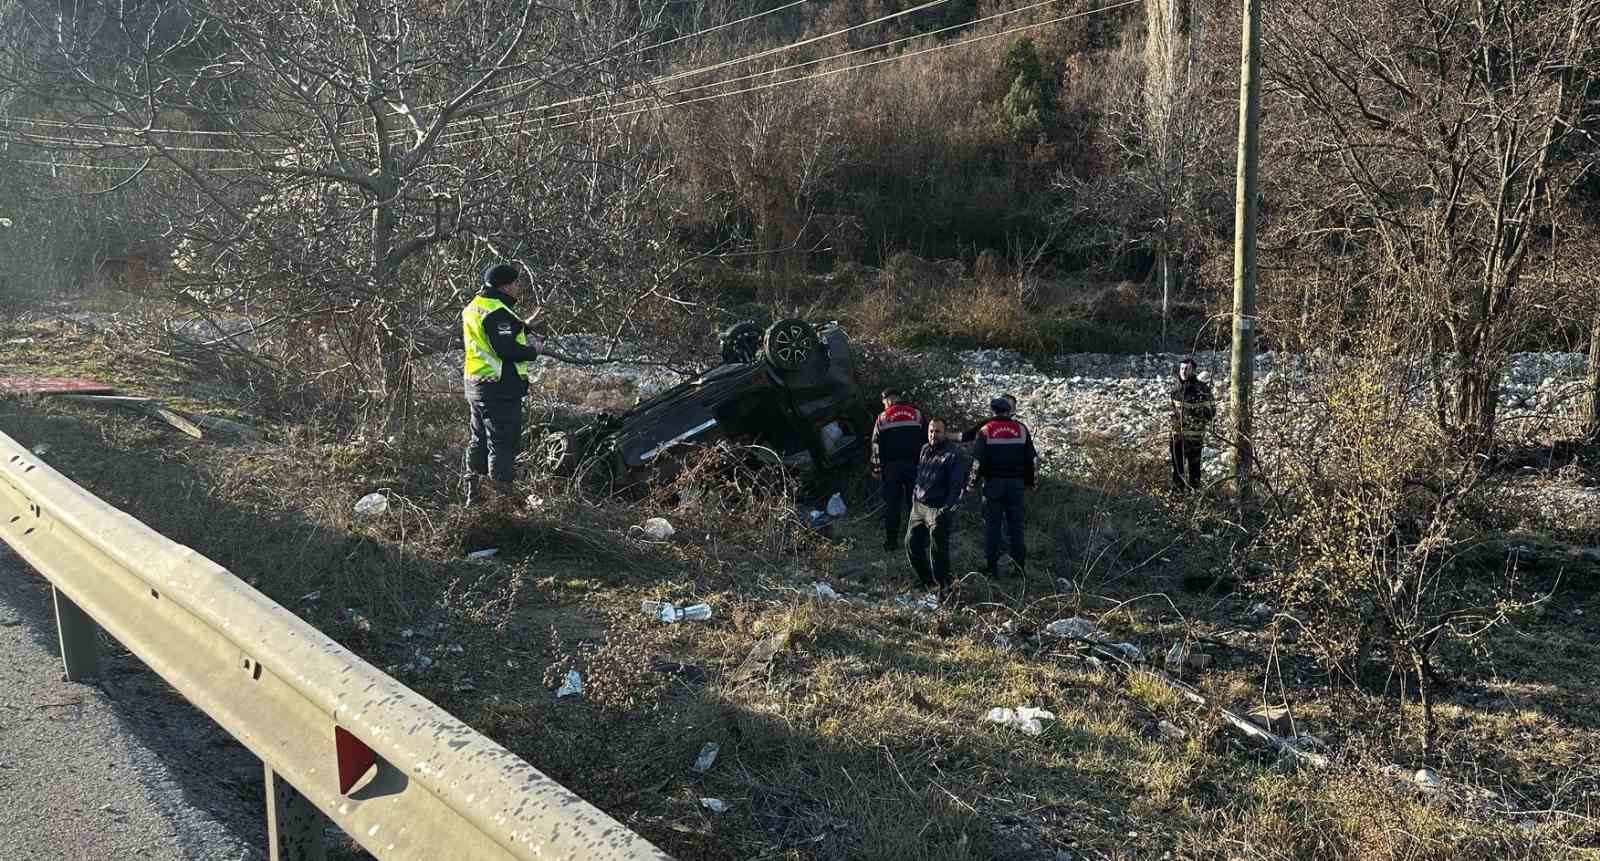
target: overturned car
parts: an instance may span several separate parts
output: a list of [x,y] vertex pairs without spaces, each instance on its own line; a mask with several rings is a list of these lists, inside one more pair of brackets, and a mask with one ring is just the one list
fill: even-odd
[[771,452],[774,458],[794,468],[832,468],[866,456],[871,420],[858,397],[850,344],[845,331],[833,322],[817,326],[800,319],[782,319],[765,328],[751,322],[741,323],[722,333],[722,364],[615,415],[602,413],[592,424],[575,431],[552,432],[544,437],[542,452],[546,468],[557,475],[576,475],[593,490],[671,474],[673,448],[724,442]]

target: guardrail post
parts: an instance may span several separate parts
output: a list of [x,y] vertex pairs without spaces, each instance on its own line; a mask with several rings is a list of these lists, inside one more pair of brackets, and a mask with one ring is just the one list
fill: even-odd
[[99,660],[98,625],[93,619],[57,588],[52,588],[59,641],[65,676],[68,681],[83,681],[97,677],[99,673]]
[[325,815],[291,785],[276,774],[270,766],[264,766],[264,774],[269,848],[268,861],[326,861],[324,834],[327,823]]

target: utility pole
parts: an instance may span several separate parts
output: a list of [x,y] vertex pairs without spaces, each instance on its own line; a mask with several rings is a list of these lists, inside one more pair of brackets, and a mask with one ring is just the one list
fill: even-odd
[[1236,192],[1233,330],[1230,383],[1230,404],[1233,415],[1233,439],[1239,503],[1242,508],[1251,500],[1251,474],[1254,467],[1251,440],[1251,394],[1255,345],[1255,317],[1257,194],[1259,99],[1259,0],[1243,0],[1242,19],[1239,125]]

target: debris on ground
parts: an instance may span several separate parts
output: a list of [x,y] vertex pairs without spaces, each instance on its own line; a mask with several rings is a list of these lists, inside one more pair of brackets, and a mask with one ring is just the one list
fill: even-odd
[[389,508],[389,500],[383,493],[368,493],[359,499],[353,507],[352,512],[357,518],[368,518],[378,516],[387,512]]
[[1415,771],[1412,777],[1413,783],[1422,790],[1429,792],[1437,792],[1443,788],[1443,782],[1437,772],[1430,768],[1423,768]]
[[671,538],[676,531],[669,521],[661,517],[652,517],[647,519],[642,523],[631,528],[629,532],[636,530],[652,540],[663,541]]
[[576,670],[569,670],[566,674],[563,683],[557,688],[555,695],[558,699],[582,693],[583,687],[581,674]]
[[933,612],[939,610],[939,602],[936,595],[930,593],[919,596],[897,596],[894,600],[894,604],[901,609],[917,612]]
[[1075,617],[1052,621],[1044,627],[1043,632],[1052,636],[1095,641],[1102,641],[1106,635],[1092,622],[1086,619]]
[[828,602],[842,600],[842,596],[837,593],[829,584],[820,581],[812,583],[815,599],[819,602]]
[[471,693],[477,690],[475,683],[471,678],[462,678],[454,684],[452,690],[456,693]]
[[765,675],[777,653],[787,647],[789,639],[789,632],[784,630],[764,638],[756,643],[745,659],[729,678],[732,683],[739,684],[749,681],[760,675]]
[[1142,650],[1137,646],[1131,643],[1123,642],[1121,643],[1110,644],[1110,648],[1114,649],[1121,653],[1122,658],[1131,663],[1141,663],[1145,660]]
[[706,742],[702,747],[693,765],[695,771],[703,773],[709,771],[714,765],[720,750],[720,745],[715,742]]
[[1248,616],[1259,621],[1266,621],[1271,619],[1275,614],[1274,609],[1269,605],[1263,602],[1257,602],[1250,605],[1247,611]]
[[840,493],[834,493],[828,500],[825,507],[825,512],[829,517],[837,519],[843,517],[847,512],[847,508]]
[[472,551],[466,555],[469,560],[480,560],[489,559],[495,557],[498,552],[498,548],[486,548]]
[[709,676],[705,669],[696,665],[663,659],[654,661],[650,667],[653,672],[674,676],[691,685],[698,685],[703,684],[708,680]]
[[1053,720],[1057,715],[1045,709],[1025,706],[1015,709],[1000,707],[992,708],[984,717],[983,721],[1008,726],[1031,736],[1040,736],[1043,731],[1042,720]]
[[1169,721],[1163,720],[1157,724],[1157,734],[1162,740],[1170,742],[1180,742],[1186,740],[1187,736],[1187,732]]
[[300,596],[300,601],[306,603],[313,603],[319,601],[321,597],[321,590],[316,590]]
[[372,626],[369,618],[365,615],[363,611],[353,608],[346,608],[345,613],[348,620],[356,629],[365,632],[370,632]]
[[671,624],[686,620],[699,621],[710,619],[714,613],[709,605],[702,603],[680,608],[673,602],[647,600],[641,601],[641,611],[646,615],[656,618],[662,622]]
[[715,798],[703,798],[699,799],[700,805],[715,814],[723,814],[728,808],[728,804],[721,799]]
[[1279,736],[1288,736],[1291,732],[1291,721],[1289,711],[1286,707],[1278,706],[1262,706],[1254,709],[1246,715],[1246,719],[1262,729]]

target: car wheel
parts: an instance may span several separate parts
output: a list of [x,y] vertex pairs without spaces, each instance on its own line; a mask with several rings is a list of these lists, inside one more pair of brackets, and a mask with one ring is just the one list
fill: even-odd
[[729,364],[750,363],[756,361],[763,346],[763,330],[757,323],[746,321],[737,324],[725,331],[721,337],[721,354],[724,361]]
[[820,349],[820,344],[814,328],[806,321],[792,318],[780,320],[766,329],[764,346],[767,359],[781,371],[793,371],[804,367]]
[[574,475],[578,465],[580,446],[576,434],[569,432],[552,432],[545,435],[541,441],[542,460],[545,471],[549,474],[565,477]]

